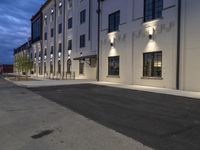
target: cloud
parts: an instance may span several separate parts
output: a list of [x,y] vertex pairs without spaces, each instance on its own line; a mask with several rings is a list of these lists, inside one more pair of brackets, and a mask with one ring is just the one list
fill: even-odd
[[44,0],[0,0],[0,42],[0,63],[9,63],[9,64],[13,62],[13,49],[16,48],[25,42],[26,42],[31,33],[31,28],[30,30],[31,25],[30,20],[32,16],[33,15],[38,11],[42,3],[44,3]]

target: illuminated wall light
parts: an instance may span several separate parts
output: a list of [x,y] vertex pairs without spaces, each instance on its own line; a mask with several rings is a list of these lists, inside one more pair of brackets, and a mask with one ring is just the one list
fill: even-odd
[[149,39],[152,40],[155,33],[155,27],[150,27],[146,30],[148,31]]
[[60,8],[62,6],[62,2],[60,2],[59,5]]
[[68,50],[68,54],[71,55],[72,50]]
[[52,15],[54,12],[53,7],[51,10]]
[[53,54],[51,54],[51,58],[53,58]]
[[61,57],[61,52],[60,53],[59,51],[58,56]]
[[68,55],[68,59],[70,59],[70,55]]

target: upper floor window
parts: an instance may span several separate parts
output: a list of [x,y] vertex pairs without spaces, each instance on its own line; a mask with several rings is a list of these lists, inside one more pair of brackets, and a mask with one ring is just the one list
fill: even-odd
[[68,40],[68,50],[72,50],[72,40]]
[[71,29],[73,24],[73,22],[72,17],[68,19],[68,29]]
[[59,24],[58,29],[58,34],[61,34],[62,32],[62,24]]
[[144,0],[144,22],[145,22],[159,18],[163,17],[162,16],[163,2],[163,0]]
[[115,12],[109,15],[109,24],[108,22],[109,26],[108,24],[109,28],[108,26],[108,32],[111,32],[119,30],[120,18],[120,11],[116,11],[118,12]]
[[162,75],[162,52],[153,52],[149,53],[144,53],[143,56],[143,76],[146,77],[161,77]]
[[80,48],[86,47],[85,46],[85,35],[86,34],[80,36]]
[[72,0],[68,0],[68,7],[71,8],[72,6]]
[[44,40],[47,40],[47,32],[45,32],[44,35]]
[[59,46],[58,51],[61,52],[62,52],[62,43],[59,43]]
[[51,29],[51,37],[55,36],[54,35],[54,31],[52,27]]
[[86,10],[84,10],[80,12],[80,24],[83,24],[86,20]]

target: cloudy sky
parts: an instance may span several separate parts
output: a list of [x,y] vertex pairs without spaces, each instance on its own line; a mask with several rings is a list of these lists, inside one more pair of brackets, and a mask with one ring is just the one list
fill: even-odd
[[30,27],[31,27],[30,23],[30,19],[33,14],[37,12],[37,11],[41,5],[45,0],[0,0],[0,51],[0,63],[9,64],[13,63],[13,49],[16,48],[22,44],[27,41],[28,37],[30,37],[31,31]]

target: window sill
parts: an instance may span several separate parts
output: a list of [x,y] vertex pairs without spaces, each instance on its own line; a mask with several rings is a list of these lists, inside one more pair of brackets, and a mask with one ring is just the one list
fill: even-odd
[[142,79],[155,80],[163,80],[163,78],[161,77],[144,77],[146,76],[140,78]]
[[107,78],[120,78],[120,76],[118,75],[108,75]]
[[144,26],[151,24],[157,23],[159,21],[163,19],[163,17],[159,17],[161,18],[158,18],[146,21],[144,19],[142,23]]
[[115,35],[120,31],[118,30],[114,31],[109,31],[108,30],[107,35]]

